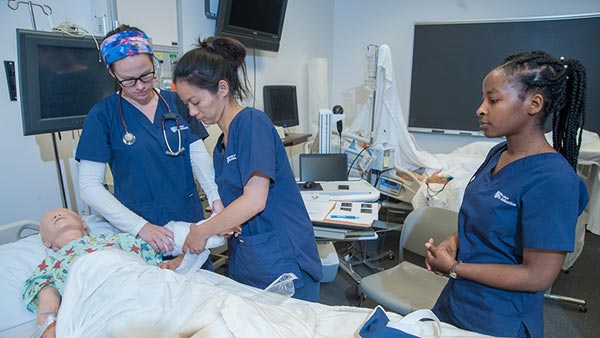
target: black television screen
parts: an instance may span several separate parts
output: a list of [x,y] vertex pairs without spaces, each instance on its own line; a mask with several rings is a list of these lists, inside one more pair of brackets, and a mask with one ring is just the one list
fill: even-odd
[[217,16],[215,35],[234,38],[240,41],[248,48],[278,52],[279,48],[284,20],[287,4],[287,0],[220,0]]
[[285,127],[299,126],[299,121],[297,103],[296,86],[280,85],[263,86],[263,96],[265,113],[270,117],[274,125]]
[[108,73],[104,64],[101,60],[95,41],[90,37],[75,37],[56,32],[46,32],[17,29],[17,44],[20,100],[24,135],[31,135],[78,129],[82,128],[83,122],[88,112],[95,103],[115,91],[115,83],[113,79]]

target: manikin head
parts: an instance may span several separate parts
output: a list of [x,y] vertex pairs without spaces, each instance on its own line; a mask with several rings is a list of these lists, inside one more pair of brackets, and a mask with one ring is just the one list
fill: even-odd
[[71,241],[82,237],[88,235],[88,228],[84,221],[74,212],[68,209],[60,208],[59,208],[48,211],[42,218],[40,222],[40,235],[45,246],[55,251],[57,251],[66,245]]

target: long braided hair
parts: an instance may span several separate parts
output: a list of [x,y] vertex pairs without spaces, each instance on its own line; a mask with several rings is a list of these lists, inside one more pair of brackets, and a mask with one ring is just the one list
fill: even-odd
[[506,58],[498,68],[502,69],[517,82],[523,86],[526,94],[533,92],[540,92],[544,98],[544,103],[540,120],[540,128],[543,128],[548,117],[552,115],[553,148],[562,154],[575,170],[576,169],[585,118],[586,84],[586,74],[584,66],[578,60],[561,58],[557,59],[542,51],[532,51],[512,55]]

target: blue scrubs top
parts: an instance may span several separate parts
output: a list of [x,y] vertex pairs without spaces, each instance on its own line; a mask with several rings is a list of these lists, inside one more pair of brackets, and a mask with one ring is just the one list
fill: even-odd
[[[109,163],[114,180],[116,198],[128,208],[151,223],[161,226],[172,220],[195,222],[203,219],[204,215],[194,179],[188,146],[199,138],[191,132],[185,120],[179,115],[176,103],[177,97],[175,93],[167,91],[160,91],[172,111],[178,116],[184,152],[176,157],[166,155],[167,147],[163,134],[162,117],[168,111],[160,98],[153,122],[125,99],[122,100],[123,114],[128,130],[136,136],[136,141],[131,145],[124,144],[122,140],[125,132],[119,111],[119,95],[115,93],[99,102],[92,108],[84,123],[76,154],[76,160],[87,160],[105,163]],[[177,151],[179,143],[176,120],[165,120],[165,129],[171,149]]]
[[[228,269],[231,278],[242,283],[263,289],[283,273],[291,272],[301,277],[300,270],[304,271],[315,281],[320,281],[322,274],[322,268],[315,241],[313,227],[298,189],[282,142],[269,118],[264,112],[251,108],[244,108],[233,120],[229,128],[227,147],[224,151],[222,134],[215,147],[213,157],[216,181],[222,201],[226,207],[242,195],[244,187],[253,173],[258,172],[271,178],[265,209],[242,225],[242,234],[236,238],[231,238],[230,257]],[[302,280],[295,280],[295,288],[304,287]]]
[[[506,149],[506,143],[502,143],[491,150],[488,158],[474,176],[466,189],[459,215],[459,245],[458,260],[468,263],[497,264],[522,264],[524,248],[572,252],[574,247],[576,221],[588,202],[587,187],[560,153],[544,153],[526,157],[509,164],[492,176],[491,172],[496,166],[501,153]],[[458,278],[449,280],[433,309],[442,321],[448,322],[461,328],[495,336],[516,337],[528,332],[533,337],[543,337],[543,291],[537,292],[508,291],[480,284],[471,280]]]

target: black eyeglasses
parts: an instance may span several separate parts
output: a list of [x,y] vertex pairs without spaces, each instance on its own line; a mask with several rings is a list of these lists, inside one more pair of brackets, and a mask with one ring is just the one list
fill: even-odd
[[146,73],[145,73],[140,76],[136,78],[132,78],[128,79],[120,80],[117,79],[118,83],[123,87],[132,87],[136,85],[138,80],[142,82],[142,83],[146,83],[151,81],[153,80],[155,75],[155,71],[153,69],[153,71]]

